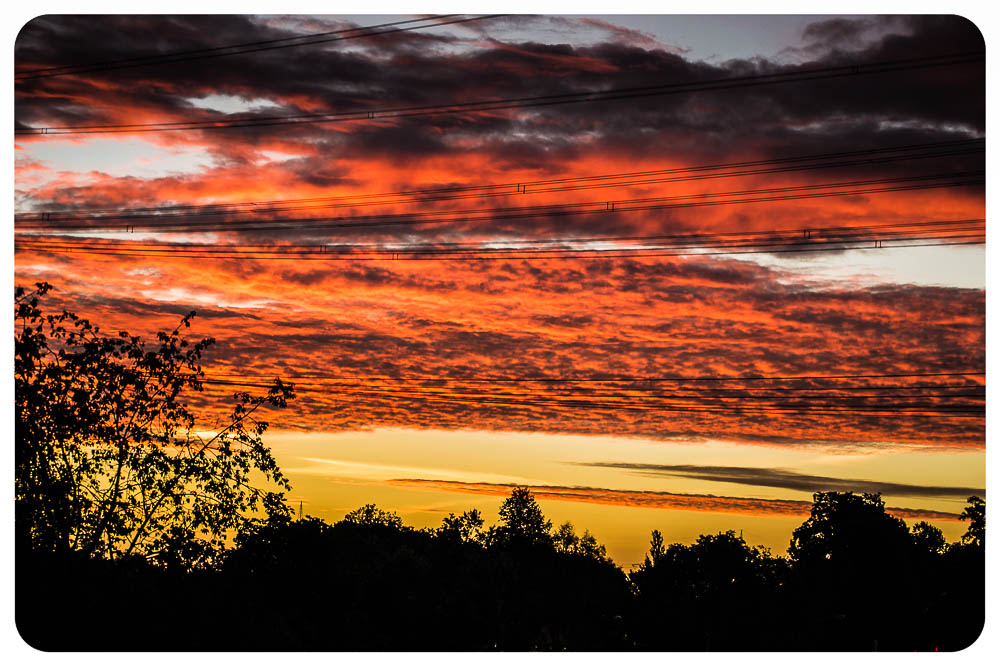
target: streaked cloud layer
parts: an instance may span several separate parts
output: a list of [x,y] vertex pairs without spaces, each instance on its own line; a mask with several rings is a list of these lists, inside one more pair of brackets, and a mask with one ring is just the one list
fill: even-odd
[[985,489],[969,487],[924,485],[822,476],[807,474],[779,468],[669,464],[655,464],[616,462],[586,462],[577,465],[624,470],[651,476],[680,477],[753,486],[763,486],[809,492],[832,491],[852,491],[858,493],[878,493],[887,495],[965,498],[973,495],[985,497]]
[[[469,265],[345,265],[311,268],[284,262],[165,261],[153,266],[141,258],[83,259],[20,253],[17,268],[18,280],[47,279],[60,287],[53,305],[75,309],[110,328],[148,333],[173,327],[183,312],[198,310],[192,333],[217,338],[207,363],[210,378],[298,378],[300,397],[278,418],[282,424],[317,430],[357,429],[375,425],[641,435],[656,438],[715,438],[793,446],[868,448],[908,446],[982,447],[983,419],[963,415],[869,414],[851,409],[857,405],[926,405],[931,399],[898,398],[930,394],[959,396],[949,401],[975,402],[982,393],[982,377],[932,377],[709,384],[635,381],[574,384],[490,382],[489,378],[596,377],[807,376],[882,373],[928,373],[983,369],[985,348],[983,291],[902,285],[855,289],[843,284],[788,283],[789,276],[744,261],[710,260],[473,263]],[[839,412],[754,410],[755,405],[795,405],[819,401]],[[444,377],[455,381],[349,380],[374,376],[393,378]],[[735,400],[705,412],[697,406]],[[229,387],[208,387],[216,395],[227,395]]]
[[[808,515],[812,506],[812,501],[751,498],[647,491],[555,486],[530,486],[531,494],[540,499],[580,502],[631,507],[649,507],[665,509],[757,515]],[[471,483],[445,480],[411,479],[393,479],[390,483],[405,486],[415,486],[437,490],[480,495],[507,496],[516,485],[510,484]],[[901,518],[914,519],[958,521],[958,514],[929,510],[887,507],[887,511]]]

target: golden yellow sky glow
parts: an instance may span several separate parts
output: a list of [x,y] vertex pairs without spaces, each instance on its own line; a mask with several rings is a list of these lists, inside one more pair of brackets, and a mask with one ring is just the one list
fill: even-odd
[[[635,473],[629,470],[577,465],[598,462],[780,468],[811,475],[898,483],[984,488],[984,451],[947,452],[887,450],[847,453],[715,442],[668,442],[594,436],[397,429],[378,429],[371,431],[331,433],[272,432],[265,437],[294,487],[290,497],[296,509],[302,499],[304,513],[335,522],[352,509],[370,502],[397,511],[406,523],[418,527],[436,527],[446,513],[476,508],[484,512],[488,524],[495,522],[502,495],[461,492],[430,484],[402,483],[393,480],[419,480],[661,492],[705,496],[810,501],[812,494],[798,490]],[[565,501],[542,497],[540,505],[555,525],[570,520],[580,534],[586,528],[608,547],[610,555],[625,568],[640,561],[648,546],[649,530],[657,527],[669,542],[691,543],[700,534],[731,529],[741,531],[749,542],[770,547],[774,553],[784,552],[793,529],[805,519],[805,515],[651,508],[582,500]],[[887,506],[958,514],[964,505],[964,498],[883,494]],[[929,518],[953,541],[965,530],[961,522]],[[922,519],[906,517],[908,525]]]

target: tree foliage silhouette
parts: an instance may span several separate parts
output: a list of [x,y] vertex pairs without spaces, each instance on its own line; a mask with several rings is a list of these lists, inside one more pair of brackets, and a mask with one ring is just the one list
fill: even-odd
[[[840,492],[814,493],[814,504],[808,519],[794,531],[788,552],[794,574],[793,587],[798,596],[798,604],[812,616],[821,620],[815,641],[821,647],[838,647],[844,650],[884,650],[904,644],[907,634],[912,632],[911,622],[922,593],[913,585],[920,575],[925,559],[919,549],[933,543],[935,537],[920,529],[916,540],[903,520],[888,513],[879,494]],[[872,609],[880,610],[880,623],[871,623]]]
[[662,558],[665,553],[665,548],[662,533],[655,529],[651,531],[650,547],[648,552],[644,558],[644,562],[640,567],[648,569],[655,565]]
[[[920,524],[902,533],[918,556],[916,567],[893,561],[907,587],[876,589],[873,599],[831,599],[830,586],[810,580],[811,561],[772,557],[765,548],[752,547],[733,531],[699,537],[694,543],[665,545],[661,534],[655,530],[646,560],[627,577],[615,564],[586,555],[571,524],[562,524],[549,542],[490,542],[474,537],[482,528],[478,511],[447,516],[439,529],[415,529],[398,522],[394,513],[367,504],[333,525],[313,517],[294,520],[285,512],[246,522],[233,544],[210,568],[162,568],[134,559],[75,558],[75,568],[63,568],[66,554],[36,554],[18,564],[18,629],[30,644],[50,650],[682,650],[961,649],[975,641],[983,622],[983,548],[957,543],[937,553],[937,533]],[[195,598],[213,601],[212,632],[151,633],[147,614],[125,614],[109,625],[104,614],[108,590],[127,591],[131,599],[154,600],[161,609],[181,608]],[[870,526],[900,538],[895,521],[883,521],[877,497],[859,499],[844,495],[821,498],[825,504],[858,505]],[[871,549],[871,534],[842,532],[843,542],[866,536],[856,550]],[[518,493],[520,505],[529,505],[530,494]],[[835,523],[853,514],[836,512]],[[878,561],[880,554],[870,551],[868,561]]]
[[344,518],[344,522],[367,526],[381,526],[399,529],[402,527],[402,519],[395,513],[379,509],[375,504],[368,504],[346,514]]
[[919,552],[930,554],[942,554],[946,550],[947,544],[942,531],[938,528],[924,521],[922,521],[913,525],[910,530],[915,546]]
[[457,516],[453,513],[449,513],[442,521],[442,525],[437,530],[437,536],[462,542],[470,542],[481,544],[484,538],[483,528],[485,521],[481,513],[475,508]]
[[558,528],[553,535],[553,542],[556,550],[562,553],[577,554],[600,561],[610,562],[605,546],[598,543],[596,539],[587,529],[582,536],[577,536],[572,523],[567,521]]
[[546,518],[529,489],[522,487],[515,487],[508,498],[503,501],[499,510],[500,524],[492,529],[493,539],[500,543],[516,543],[551,544],[552,522]]
[[[202,390],[200,358],[213,341],[210,337],[191,343],[183,338],[180,330],[188,328],[195,313],[189,313],[171,333],[159,333],[153,345],[123,331],[107,336],[96,326],[70,312],[44,314],[39,304],[52,285],[38,282],[33,291],[15,288],[15,498],[17,533],[23,547],[46,552],[76,551],[112,559],[138,555],[157,561],[191,566],[209,561],[255,509],[284,512],[283,493],[289,486],[261,437],[268,425],[257,416],[263,405],[284,407],[294,392],[278,379],[263,397],[237,391],[231,414],[208,433],[195,430],[195,415],[182,400],[183,392]],[[259,472],[270,488],[257,486],[250,478]]]
[[856,494],[848,492],[814,493],[814,503],[809,518],[794,531],[788,553],[792,560],[800,563],[834,567],[857,564],[867,561],[876,553],[886,557],[910,542],[905,522],[885,512],[885,506],[879,494]]
[[772,557],[766,548],[749,546],[741,535],[728,531],[713,535],[701,535],[693,545],[672,544],[664,548],[662,534],[654,530],[651,537],[650,549],[643,562],[629,576],[637,594],[633,631],[641,649],[658,649],[703,650],[762,647],[756,644],[765,636],[763,610],[773,605],[778,582],[783,574],[784,561]]
[[567,521],[560,525],[553,535],[554,544],[557,550],[561,552],[568,553],[574,552],[579,543],[579,537],[575,534],[575,530],[571,522]]
[[967,499],[968,505],[963,511],[960,516],[961,519],[970,521],[969,527],[963,535],[961,539],[962,543],[974,546],[981,547],[985,547],[985,516],[986,506],[984,500],[976,496],[972,496]]

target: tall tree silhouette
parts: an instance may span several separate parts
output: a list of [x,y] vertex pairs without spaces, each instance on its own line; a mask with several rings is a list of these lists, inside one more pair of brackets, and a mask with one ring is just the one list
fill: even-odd
[[911,535],[918,553],[936,555],[943,554],[947,547],[947,543],[942,531],[938,528],[924,521],[914,524],[911,528]]
[[962,543],[980,547],[985,547],[985,517],[986,505],[984,500],[976,496],[972,496],[967,499],[968,504],[959,517],[970,522],[969,526],[962,538]]
[[492,530],[494,540],[500,543],[520,543],[551,544],[552,540],[551,532],[553,523],[545,517],[537,502],[532,495],[529,489],[522,487],[515,487],[508,498],[503,501],[499,510],[500,523]]
[[774,649],[773,634],[766,630],[774,621],[773,609],[779,582],[783,578],[785,561],[772,558],[767,548],[749,546],[741,535],[728,531],[713,535],[701,535],[693,545],[672,544],[664,549],[661,533],[653,530],[649,552],[641,565],[629,575],[637,596],[630,625],[639,648],[647,650],[691,650]]
[[437,530],[437,536],[461,542],[470,542],[481,544],[484,538],[484,518],[478,509],[472,509],[457,516],[453,513],[449,513],[442,521],[442,525]]
[[[44,315],[39,304],[52,285],[39,282],[33,292],[19,286],[15,291],[15,498],[17,533],[20,546],[46,552],[74,551],[116,559],[133,555],[188,566],[206,562],[224,543],[227,535],[240,528],[249,513],[262,507],[272,512],[286,511],[282,493],[289,485],[260,437],[267,427],[257,413],[264,404],[281,407],[293,396],[291,387],[277,380],[263,397],[237,391],[233,411],[223,423],[200,425],[216,433],[208,438],[195,431],[195,415],[182,401],[184,391],[201,391],[201,355],[214,342],[210,337],[190,344],[180,333],[190,326],[193,311],[172,332],[159,333],[153,345],[123,331],[107,336],[96,326],[70,312]],[[250,483],[253,472],[261,472],[270,489]]]
[[344,518],[344,522],[368,526],[383,526],[398,529],[402,527],[402,520],[396,513],[379,509],[375,504],[368,504],[346,514]]
[[[794,583],[801,597],[799,601],[807,617],[820,620],[813,642],[838,646],[846,650],[888,650],[902,647],[911,631],[908,627],[920,593],[913,585],[918,571],[915,543],[904,521],[888,513],[879,494],[856,494],[849,492],[815,493],[810,517],[794,531],[788,552],[795,576]],[[872,623],[872,610],[879,610],[879,623]]]

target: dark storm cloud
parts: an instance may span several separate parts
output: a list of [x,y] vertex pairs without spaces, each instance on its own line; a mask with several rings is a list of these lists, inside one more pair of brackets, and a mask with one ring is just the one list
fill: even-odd
[[[420,169],[429,161],[484,163],[501,176],[508,171],[544,178],[613,171],[603,159],[628,163],[669,159],[697,165],[741,158],[798,155],[965,138],[984,131],[982,66],[969,65],[723,91],[538,108],[524,111],[430,116],[359,123],[277,126],[155,135],[158,142],[189,145],[212,156],[215,166],[209,172],[151,179],[116,178],[58,181],[29,193],[30,203],[71,207],[143,206],[150,200],[219,199],[250,178],[294,188],[370,188],[385,191],[444,186],[441,170]],[[978,31],[962,18],[938,17],[820,21],[807,29],[806,39],[825,46],[801,66],[757,60],[715,64],[693,61],[643,40],[625,39],[584,46],[489,39],[490,25],[573,25],[574,19],[521,17],[475,23],[476,38],[417,31],[390,37],[25,82],[16,85],[16,122],[40,125],[68,125],[222,117],[223,113],[194,107],[191,99],[217,93],[274,105],[238,113],[239,117],[366,109],[533,96],[698,81],[759,73],[777,73],[851,62],[870,62],[979,49]],[[292,36],[291,29],[249,17],[113,17],[56,16],[37,19],[24,28],[15,47],[18,66],[52,66]],[[287,232],[240,232],[236,238],[249,242],[293,237],[304,242],[336,234],[348,241],[475,235],[526,237],[633,235],[652,228],[674,233],[698,231],[706,214],[718,219],[728,207],[615,214],[549,215],[521,218],[486,212],[477,219],[418,225]],[[810,171],[816,182],[983,170],[983,152]],[[404,175],[420,182],[378,181],[379,168],[354,171],[361,163],[414,166]],[[750,228],[768,214],[766,205],[757,213],[735,215],[728,228]],[[660,303],[684,303],[691,295],[669,289],[649,298]],[[292,157],[265,168],[256,166],[269,149]],[[698,184],[682,183],[671,193],[698,192]],[[640,292],[642,276],[621,288]],[[426,203],[424,210],[446,210],[450,204]],[[582,199],[600,201],[603,194],[584,193]],[[334,208],[313,215],[347,213]]]
[[[722,78],[737,75],[794,71],[798,66],[784,66],[760,60],[710,65],[655,48],[612,42],[593,45],[482,42],[474,46],[459,39],[415,32],[368,43],[364,49],[307,47],[148,68],[117,70],[101,94],[146,109],[191,110],[188,98],[217,93],[274,100],[290,112],[355,109],[553,94]],[[515,122],[495,117],[422,120],[423,136],[416,136],[408,125],[366,128],[351,138],[373,149],[398,143],[397,151],[440,151],[442,139],[426,129],[494,137],[499,129],[516,129],[548,140],[597,127],[604,145],[642,149],[648,142],[637,141],[640,129],[669,127],[677,137],[694,128],[711,130],[702,145],[673,148],[705,150],[743,134],[749,122],[755,126],[755,141],[774,141],[802,131],[795,126],[849,115],[850,121],[805,132],[814,139],[850,139],[852,133],[889,119],[914,126],[886,134],[949,135],[946,124],[984,129],[982,67],[925,69],[717,93],[658,97],[600,104],[568,105]],[[43,17],[27,25],[17,40],[17,62],[36,66],[99,61],[149,53],[151,49],[162,52],[291,35],[246,17]],[[871,62],[982,49],[981,37],[973,25],[958,17],[912,17],[904,19],[910,34],[889,34],[862,51],[849,54],[835,50],[801,67],[818,67],[845,62]],[[62,77],[19,84],[18,121],[50,120],[62,123],[100,122],[106,111],[87,103],[88,80]],[[856,21],[819,22],[807,29],[807,36],[850,41],[865,27]],[[414,51],[413,44],[463,43],[466,52]],[[299,100],[311,100],[307,110]],[[30,97],[43,91],[48,97]]]
[[829,491],[852,491],[858,493],[879,493],[890,495],[925,497],[954,497],[965,498],[972,495],[985,496],[985,489],[979,488],[908,484],[858,479],[829,477],[806,474],[780,468],[653,464],[614,462],[581,462],[574,465],[628,470],[639,474],[655,476],[680,477],[753,486],[761,486],[788,489],[813,493]]
[[837,50],[860,45],[865,34],[879,19],[852,19],[837,18],[818,21],[807,26],[803,32],[803,39],[811,44],[820,45],[829,50]]

